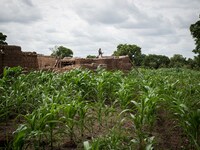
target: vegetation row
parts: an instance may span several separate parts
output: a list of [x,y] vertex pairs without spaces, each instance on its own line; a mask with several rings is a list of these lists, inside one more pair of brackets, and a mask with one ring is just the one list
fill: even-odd
[[76,69],[65,73],[57,74],[52,72],[34,71],[27,74],[23,73],[21,68],[5,68],[3,77],[0,81],[0,122],[8,124],[12,122],[17,125],[16,129],[13,133],[13,140],[9,140],[5,143],[4,148],[11,149],[53,149],[66,147],[89,150],[113,149],[117,150],[126,149],[166,149],[162,145],[161,134],[157,128],[162,128],[162,122],[173,122],[169,128],[179,128],[182,142],[178,149],[200,149],[200,80],[199,82],[200,72],[184,69],[165,69],[151,70],[145,69],[133,70],[126,74],[120,71],[116,71],[112,72],[100,69],[95,71]]

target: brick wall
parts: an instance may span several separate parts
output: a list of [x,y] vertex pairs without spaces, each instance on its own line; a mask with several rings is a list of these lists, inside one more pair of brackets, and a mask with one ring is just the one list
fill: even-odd
[[0,55],[0,75],[2,72],[4,67],[13,67],[20,66],[29,70],[32,69],[38,69],[38,67],[37,54],[34,52],[22,52],[20,46],[6,45],[0,45],[1,54]]
[[[119,56],[121,57],[113,56],[103,56],[105,57],[97,58],[73,58],[74,62],[75,60],[75,65],[90,69],[96,69],[99,65],[102,66],[106,66],[105,68],[109,70],[131,70],[132,67],[132,63],[131,65],[130,60],[128,56]],[[73,59],[64,59],[66,60],[61,60],[64,62],[70,61]],[[63,66],[62,64],[61,66]]]
[[97,58],[72,58],[64,59],[60,62],[63,63],[59,66],[56,66],[59,68],[66,67],[65,64],[70,64],[69,62],[73,60],[75,62],[74,65],[78,67],[79,66],[90,69],[95,69],[99,66],[105,66],[103,67],[109,70],[128,70],[126,71],[131,70],[132,66],[132,65],[128,56],[119,56],[121,57],[113,56],[103,56],[105,57]]
[[[128,56],[124,56],[120,57],[104,57],[96,59],[96,58],[92,60],[92,63],[99,64],[97,65],[104,64],[108,67],[105,67],[109,70],[131,70],[132,64],[131,65],[130,60]],[[88,62],[86,61],[81,61],[84,62]]]
[[[77,59],[73,59],[75,60],[75,64],[79,65],[82,64],[89,64],[93,63],[95,59],[91,58],[85,58],[87,59],[83,58],[75,58]],[[71,59],[70,57],[69,59]]]
[[53,68],[56,62],[56,58],[51,56],[47,56],[39,55],[37,57],[38,65],[39,69],[48,68]]
[[39,67],[37,57],[37,53],[35,52],[23,52],[22,55],[22,67],[24,67],[28,69],[38,69]]
[[[22,52],[20,46],[2,45],[0,45],[0,75],[3,71],[3,68],[7,66],[9,67],[20,66],[27,69],[28,70],[35,69],[54,68],[54,67],[56,63],[56,58],[54,57],[49,56],[37,55],[36,52]],[[110,56],[106,56],[108,57],[96,58],[92,59],[76,58],[72,58],[75,63],[75,65],[84,66],[87,68],[94,68],[98,66],[99,65],[105,65],[107,69],[112,70],[120,69],[121,70],[130,70],[132,66],[128,57],[129,56],[116,57]],[[3,55],[1,51],[3,51]]]
[[8,66],[8,67],[21,66],[22,62],[22,54],[21,47],[17,46],[7,46],[1,45],[0,48],[3,52],[4,54],[2,55],[3,67]]

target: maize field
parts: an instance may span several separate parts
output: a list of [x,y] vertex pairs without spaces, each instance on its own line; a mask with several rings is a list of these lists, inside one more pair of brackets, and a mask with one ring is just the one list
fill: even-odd
[[16,68],[5,68],[3,76],[0,80],[0,149],[29,150],[50,150],[59,149],[63,150],[67,149],[82,150],[144,150],[163,149],[167,150],[176,149],[189,149],[200,150],[200,72],[192,70],[173,68],[153,70],[147,69],[132,70],[128,73],[124,73],[120,71],[107,71],[103,69],[98,69],[95,71],[84,69],[75,69],[67,72],[61,73],[38,71],[34,71],[27,73],[23,73],[22,69],[18,67]]

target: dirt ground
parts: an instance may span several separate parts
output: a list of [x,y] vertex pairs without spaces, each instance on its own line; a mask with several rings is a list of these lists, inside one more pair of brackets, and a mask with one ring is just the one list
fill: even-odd
[[[189,142],[181,129],[177,126],[177,122],[170,116],[168,115],[167,111],[163,110],[159,110],[157,116],[157,120],[154,126],[154,128],[152,134],[155,138],[156,143],[154,145],[154,149],[159,150],[174,150],[187,149]],[[76,143],[66,138],[67,139],[63,139],[62,143],[58,144],[60,146],[56,146],[55,149],[64,150],[73,150],[83,149],[82,146],[83,141],[89,140],[93,137],[98,137],[102,135],[106,135],[107,131],[108,132],[109,128],[111,129],[116,123],[115,115],[108,119],[111,121],[106,125],[104,123],[100,128],[98,123],[93,124],[93,133],[84,133],[84,137],[78,137],[80,143]],[[17,126],[22,122],[14,119],[10,119],[7,123],[0,123],[0,149],[5,147],[9,148],[13,140],[13,133],[17,128]],[[126,122],[122,127],[126,130],[133,130],[131,122]],[[45,143],[44,141],[44,145],[48,145]]]

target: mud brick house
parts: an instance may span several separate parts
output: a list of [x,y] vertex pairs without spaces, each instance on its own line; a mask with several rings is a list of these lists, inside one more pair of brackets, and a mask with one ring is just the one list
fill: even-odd
[[55,57],[51,56],[46,56],[39,54],[37,55],[38,65],[39,69],[48,68],[53,68],[55,65],[57,59]]
[[72,58],[56,59],[55,57],[49,56],[39,55],[35,52],[25,52],[21,51],[21,47],[20,46],[8,45],[0,45],[0,74],[4,73],[3,72],[3,68],[6,67],[11,67],[20,66],[28,70],[48,69],[55,70],[60,70],[65,71],[71,69],[78,68],[76,67],[86,68],[94,70],[98,68],[98,67],[102,67],[109,70],[130,70],[132,66],[128,56],[122,56],[118,57],[114,56],[106,56],[99,58],[92,58],[94,59],[88,58]]
[[20,66],[27,69],[38,69],[38,67],[37,54],[34,52],[22,52],[20,46],[8,45],[0,45],[0,75],[3,71],[3,68],[6,67],[11,67]]
[[94,70],[98,68],[98,67],[102,67],[108,70],[127,70],[127,71],[131,69],[132,65],[128,56],[103,56],[105,57],[97,58],[65,58],[56,63],[55,67],[60,68],[64,68],[68,66],[72,66],[86,68]]

